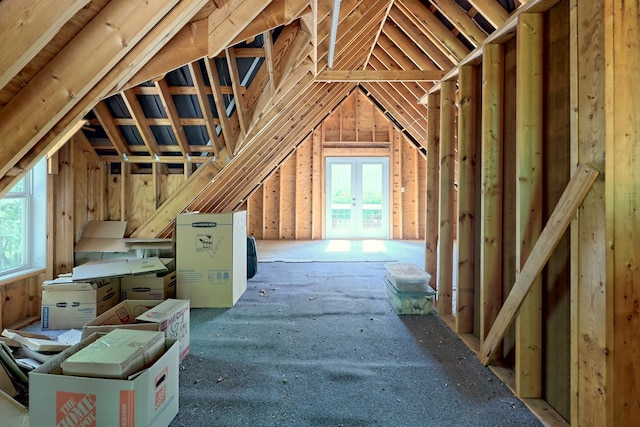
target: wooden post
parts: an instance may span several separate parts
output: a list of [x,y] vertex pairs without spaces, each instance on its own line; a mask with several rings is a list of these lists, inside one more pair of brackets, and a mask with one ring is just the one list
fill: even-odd
[[483,51],[483,71],[482,96],[484,108],[482,110],[482,192],[480,212],[481,242],[480,265],[480,340],[482,344],[493,324],[502,304],[502,222],[503,172],[503,151],[504,89],[504,50],[502,44],[486,44]]
[[[537,240],[542,229],[542,143],[543,39],[543,14],[521,14],[519,18],[517,29],[516,116],[516,174],[518,178],[516,189],[516,276],[519,275]],[[516,393],[521,398],[541,398],[542,383],[542,279],[538,277],[530,289],[520,309],[516,322],[516,362],[515,371]]]
[[440,133],[440,93],[433,93],[428,95],[427,101],[428,105],[427,114],[427,139],[428,143],[427,150],[427,174],[426,193],[425,258],[425,269],[431,276],[430,284],[435,290],[437,277],[437,252],[439,229],[439,193],[440,181],[439,177],[440,163],[439,149]]
[[437,294],[437,311],[442,315],[452,314],[453,270],[453,263],[455,215],[454,197],[455,147],[455,109],[456,81],[447,81],[442,83],[441,92],[440,152],[440,230],[438,250],[439,263],[438,267]]
[[[640,417],[640,406],[638,402],[638,385],[640,381],[640,366],[638,362],[640,351],[640,315],[638,306],[640,302],[640,262],[638,252],[640,213],[638,209],[640,202],[640,145],[638,131],[640,124],[640,88],[637,81],[640,52],[638,41],[640,30],[640,6],[637,2],[605,0],[601,18],[604,22],[604,67],[605,100],[600,105],[605,105],[605,180],[606,238],[604,247],[606,252],[607,324],[606,356],[607,370],[607,425],[633,425]],[[599,290],[598,282],[590,281],[594,291]],[[586,285],[587,278],[581,276],[581,284]]]
[[458,118],[458,163],[459,171],[458,175],[459,183],[458,236],[458,276],[456,294],[456,317],[455,327],[458,334],[474,333],[474,295],[476,255],[475,250],[475,201],[476,191],[475,176],[476,154],[476,113],[478,101],[476,94],[476,69],[473,65],[461,66],[459,75],[460,107]]

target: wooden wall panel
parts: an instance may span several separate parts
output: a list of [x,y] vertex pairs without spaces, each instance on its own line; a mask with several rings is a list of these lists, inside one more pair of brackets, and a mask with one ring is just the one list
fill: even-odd
[[285,161],[279,169],[280,176],[279,187],[279,206],[278,215],[280,227],[278,239],[294,239],[296,232],[296,186],[296,160],[297,156],[295,152]]
[[402,142],[398,131],[394,128],[392,135],[393,141],[391,157],[389,161],[390,167],[390,177],[391,181],[390,192],[390,221],[392,225],[391,230],[391,237],[394,239],[401,239],[403,234],[403,229],[402,225],[404,220],[403,216],[402,201],[403,197],[402,190],[402,180],[401,173],[404,167],[403,163],[402,148]]
[[264,239],[277,240],[280,236],[280,214],[279,210],[280,204],[280,173],[278,169],[263,183],[264,191],[263,189],[264,202],[263,206],[264,210],[263,219],[264,217],[264,231],[263,236]]
[[402,168],[399,175],[401,184],[402,227],[402,239],[414,240],[418,238],[418,200],[417,169],[417,165],[419,160],[416,148],[400,138],[400,142],[402,159]]
[[294,238],[305,240],[309,240],[313,238],[312,218],[313,204],[313,148],[312,137],[310,134],[299,147],[296,152],[296,166],[295,170],[296,174],[293,184],[295,188],[295,211]]
[[248,231],[247,229],[248,236],[252,236],[258,239],[263,239],[263,194],[264,186],[260,186],[247,201],[248,210],[247,208],[247,213]]
[[[385,115],[381,113],[368,97],[359,91],[355,91],[300,144],[295,152],[278,167],[278,178],[270,177],[249,199],[251,232],[265,239],[322,239],[324,235],[324,168],[325,156],[389,156],[390,214],[390,237],[396,239],[424,239],[426,222],[426,178],[427,170],[425,157],[404,134],[393,126]],[[251,216],[257,215],[265,219],[252,221]],[[251,227],[262,227],[261,231]],[[257,198],[262,198],[264,203],[259,202]]]
[[312,155],[311,161],[312,165],[312,187],[311,191],[312,203],[312,239],[324,239],[324,209],[325,205],[324,200],[324,160],[322,154],[322,134],[320,129],[316,129],[311,133]]

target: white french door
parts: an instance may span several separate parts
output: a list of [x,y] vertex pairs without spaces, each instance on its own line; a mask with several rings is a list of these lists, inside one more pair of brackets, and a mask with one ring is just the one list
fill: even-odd
[[326,238],[364,239],[368,238],[381,239],[387,239],[389,234],[389,191],[388,158],[382,157],[326,157]]

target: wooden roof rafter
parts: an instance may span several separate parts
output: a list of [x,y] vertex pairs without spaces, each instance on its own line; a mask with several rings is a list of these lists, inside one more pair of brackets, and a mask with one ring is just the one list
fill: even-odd
[[151,159],[157,158],[160,154],[160,150],[158,146],[154,135],[149,124],[146,119],[145,114],[136,95],[130,90],[126,90],[121,93],[122,98],[130,113],[143,142],[147,148]]
[[165,78],[163,78],[154,82],[154,86],[158,90],[158,94],[169,121],[182,155],[187,161],[192,154],[186,134],[180,119],[179,113],[176,107],[170,92],[168,84]]
[[93,110],[97,118],[112,144],[114,148],[122,160],[126,161],[130,157],[132,153],[121,132],[118,126],[115,124],[113,116],[109,108],[103,100],[95,106]]
[[204,58],[205,65],[212,90],[212,94],[217,111],[225,143],[228,153],[234,154],[236,145],[237,143],[232,130],[225,105],[224,96],[220,83],[220,79],[215,59],[208,58]]
[[199,62],[189,63],[188,68],[190,73],[195,87],[197,91],[197,98],[201,113],[204,118],[208,136],[214,151],[214,156],[219,157],[221,145],[219,136],[217,132],[217,124],[214,120],[213,113],[205,89],[204,80]]

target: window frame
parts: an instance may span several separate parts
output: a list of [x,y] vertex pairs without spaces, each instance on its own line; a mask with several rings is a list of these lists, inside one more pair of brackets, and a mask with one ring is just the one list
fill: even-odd
[[46,269],[47,229],[47,181],[46,158],[43,158],[20,179],[24,183],[22,191],[10,191],[1,199],[20,199],[25,200],[24,226],[24,233],[22,237],[24,242],[23,251],[23,264],[17,267],[0,271],[0,283],[10,280],[15,280]]

